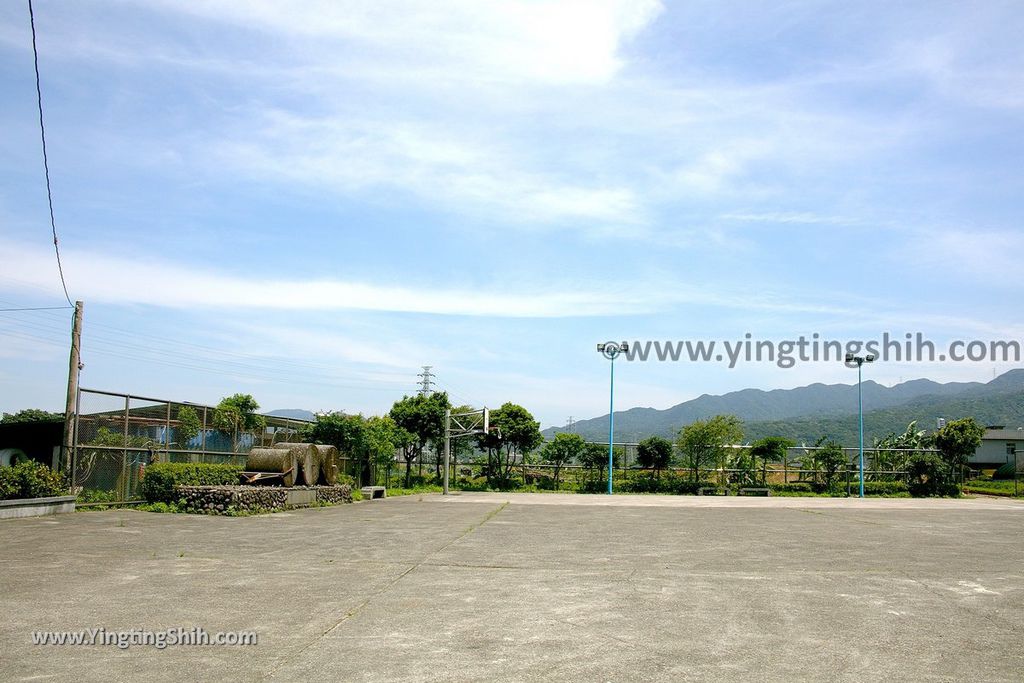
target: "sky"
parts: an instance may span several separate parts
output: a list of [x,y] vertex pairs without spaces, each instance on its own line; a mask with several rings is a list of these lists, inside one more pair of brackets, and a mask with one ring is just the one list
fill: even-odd
[[[84,301],[82,387],[209,404],[236,392],[252,393],[264,409],[299,408],[380,414],[415,388],[423,364],[457,403],[495,407],[507,401],[523,404],[546,426],[608,413],[609,365],[594,345],[616,340],[786,340],[802,335],[850,341],[919,332],[934,340],[1024,340],[1020,315],[1024,152],[1024,9],[1018,2],[659,2],[655,0],[471,1],[82,0],[34,2],[53,206],[70,298]],[[0,308],[66,306],[53,248],[43,170],[27,2],[0,3]],[[615,369],[615,407],[667,407],[703,394],[855,381],[857,373],[840,362],[797,363],[619,362]],[[70,310],[0,312],[0,410],[62,409],[66,385]],[[881,362],[865,367],[864,376],[888,385],[924,376],[939,381],[984,381],[1021,363]]]

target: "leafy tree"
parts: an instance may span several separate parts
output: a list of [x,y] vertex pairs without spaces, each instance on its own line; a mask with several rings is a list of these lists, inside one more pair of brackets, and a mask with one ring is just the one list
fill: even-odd
[[335,446],[341,453],[351,456],[358,456],[362,446],[365,420],[362,415],[351,415],[338,411],[317,414],[315,423],[303,430],[302,437],[315,443]]
[[954,480],[959,474],[962,478],[963,472],[970,458],[976,451],[986,430],[971,417],[953,421],[947,423],[933,435],[934,444]]
[[837,442],[829,440],[824,442],[819,449],[816,454],[817,461],[820,467],[824,484],[828,489],[832,489],[838,482],[838,475],[840,470],[849,464],[845,453],[842,448]]
[[605,468],[608,458],[608,452],[607,445],[587,442],[583,451],[579,456],[579,462],[586,470]]
[[750,448],[731,448],[727,454],[726,466],[729,471],[728,476],[729,482],[735,484],[742,486],[753,484],[755,479],[757,468],[757,462],[751,453]]
[[264,429],[266,425],[265,418],[257,413],[260,406],[251,395],[238,393],[222,399],[214,412],[212,423],[214,428],[224,434],[232,436],[232,451],[237,450],[237,436],[239,431],[255,431]]
[[517,404],[507,402],[498,409],[492,412],[490,418],[491,431],[478,437],[477,442],[479,447],[486,452],[488,459],[486,473],[488,484],[506,485],[516,461],[535,449],[543,442],[538,423],[529,411]]
[[397,427],[411,435],[412,439],[402,446],[406,462],[405,483],[406,488],[410,485],[411,467],[413,461],[422,459],[423,450],[429,442],[439,442],[444,437],[444,423],[446,410],[450,408],[450,403],[446,392],[437,392],[427,396],[420,394],[411,397],[407,396],[395,402],[389,414]]
[[191,441],[199,434],[202,427],[201,421],[195,409],[187,405],[179,408],[177,417],[178,423],[176,429],[177,443],[180,448],[188,448]]
[[927,447],[930,441],[926,430],[918,430],[916,420],[909,423],[903,433],[899,434],[894,432],[875,442],[875,468],[894,471],[906,471],[915,452]]
[[657,436],[653,436],[639,442],[637,450],[637,461],[644,469],[654,469],[660,477],[660,471],[668,467],[672,458],[672,443],[667,439]]
[[542,461],[554,466],[554,489],[559,491],[560,483],[560,474],[563,466],[576,460],[584,452],[586,444],[580,435],[573,433],[557,433],[553,440],[546,443],[541,452]]
[[742,423],[739,418],[733,415],[717,415],[707,420],[694,422],[682,428],[677,439],[677,446],[683,457],[684,466],[690,469],[693,481],[698,481],[700,468],[722,467],[727,459],[730,445],[740,442],[743,438]]
[[756,441],[750,446],[749,453],[755,465],[760,462],[761,466],[760,484],[767,485],[767,466],[769,462],[786,462],[788,449],[795,446],[795,442],[787,438],[776,436],[769,436]]
[[21,410],[14,413],[4,413],[0,419],[0,424],[30,423],[37,422],[43,422],[62,421],[64,418],[64,413],[50,412],[39,409],[30,408]]

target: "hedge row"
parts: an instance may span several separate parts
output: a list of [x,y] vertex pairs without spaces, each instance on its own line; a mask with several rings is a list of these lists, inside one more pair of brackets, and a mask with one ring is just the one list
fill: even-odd
[[141,494],[147,502],[154,503],[158,502],[169,503],[176,501],[175,488],[181,486],[222,486],[238,484],[241,467],[232,465],[197,463],[156,463],[148,466],[141,483]]
[[52,470],[45,465],[34,461],[23,461],[13,466],[0,467],[0,500],[51,497],[68,495],[68,486],[65,476],[60,472]]
[[[211,514],[229,514],[235,512],[269,512],[286,509],[287,489],[279,487],[233,485],[235,486],[177,486],[175,492],[177,497],[175,501],[179,508],[187,512]],[[345,503],[352,503],[352,489],[348,485],[307,487],[316,491],[316,502],[320,504]]]

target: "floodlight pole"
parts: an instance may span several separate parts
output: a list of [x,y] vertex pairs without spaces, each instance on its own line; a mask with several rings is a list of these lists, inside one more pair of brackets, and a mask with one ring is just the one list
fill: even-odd
[[858,405],[859,427],[859,467],[860,471],[859,484],[859,497],[864,499],[864,445],[863,422],[862,385],[862,367],[863,361],[858,359],[857,365],[858,369]]
[[613,445],[614,423],[614,368],[615,354],[610,358],[610,386],[609,431],[608,471],[607,492],[610,496],[613,492]]
[[859,497],[864,499],[864,445],[863,422],[862,381],[862,366],[865,361],[869,363],[875,361],[875,355],[869,354],[862,356],[856,356],[849,352],[845,357],[845,361],[848,365],[852,363],[856,363],[858,371],[858,414],[859,436]]
[[449,480],[450,458],[450,447],[451,437],[450,433],[451,419],[451,410],[450,408],[445,411],[445,420],[444,459],[443,490],[443,495],[449,495]]
[[614,361],[621,353],[628,352],[629,348],[628,342],[624,341],[620,343],[616,342],[599,343],[596,349],[611,362],[610,369],[609,427],[608,452],[608,480],[607,492],[610,496],[613,492],[613,467],[614,463],[613,456],[614,432]]

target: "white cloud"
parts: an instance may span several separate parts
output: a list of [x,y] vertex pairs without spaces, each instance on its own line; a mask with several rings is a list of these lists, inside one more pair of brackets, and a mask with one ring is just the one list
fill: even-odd
[[381,56],[419,69],[426,63],[482,80],[548,82],[552,83],[603,82],[614,76],[623,63],[618,52],[623,44],[634,37],[662,11],[658,0],[575,0],[553,3],[512,0],[499,3],[482,3],[475,0],[402,0],[384,3],[323,0],[296,5],[275,0],[210,0],[190,3],[164,2],[169,9],[304,40],[349,41],[385,54]]
[[[650,306],[638,298],[631,298],[598,290],[555,290],[550,285],[541,290],[516,293],[478,289],[436,289],[325,279],[301,280],[274,277],[272,268],[246,277],[227,275],[147,258],[115,256],[63,246],[64,273],[76,297],[105,303],[126,304],[144,304],[174,308],[211,308],[222,307],[303,310],[357,310],[493,317],[575,317],[650,310]],[[55,278],[52,252],[0,240],[0,249],[8,265],[4,275],[14,282],[36,288],[53,289]]]

